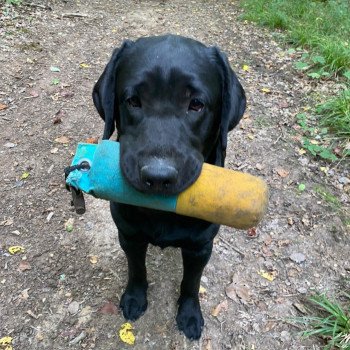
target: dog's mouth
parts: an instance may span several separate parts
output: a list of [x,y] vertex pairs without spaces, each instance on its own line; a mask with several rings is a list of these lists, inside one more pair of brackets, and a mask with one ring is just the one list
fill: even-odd
[[146,161],[137,161],[136,158],[131,155],[125,155],[121,154],[121,169],[124,176],[131,186],[140,191],[148,194],[171,195],[176,195],[182,192],[196,181],[200,174],[203,162],[193,157],[188,157],[188,159],[178,164],[170,159],[153,157]]

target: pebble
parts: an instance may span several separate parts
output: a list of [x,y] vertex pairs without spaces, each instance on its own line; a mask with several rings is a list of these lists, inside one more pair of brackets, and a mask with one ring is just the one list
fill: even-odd
[[293,261],[299,264],[305,261],[306,259],[305,255],[302,253],[292,253],[289,258]]
[[16,144],[11,142],[8,142],[3,145],[8,148],[13,148],[17,146]]
[[342,184],[345,184],[346,185],[350,183],[350,179],[346,177],[341,177],[337,180]]
[[287,331],[282,331],[280,335],[281,341],[284,342],[289,342],[291,340],[291,336],[289,332]]
[[306,294],[307,292],[307,288],[303,287],[299,287],[297,290],[297,292],[299,292],[301,294]]
[[75,314],[77,313],[79,309],[79,304],[80,306],[79,302],[75,301],[74,301],[70,303],[68,307],[68,310],[70,314]]

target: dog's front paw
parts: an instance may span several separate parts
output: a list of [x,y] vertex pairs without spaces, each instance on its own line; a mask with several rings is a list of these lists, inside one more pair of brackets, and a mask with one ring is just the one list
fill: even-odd
[[184,297],[180,297],[179,301],[179,306],[177,315],[176,319],[179,330],[183,331],[187,338],[192,340],[196,340],[200,338],[204,324],[204,320],[202,315],[198,298]]
[[128,320],[134,321],[144,314],[147,308],[148,303],[147,300],[147,294],[146,292],[147,288],[138,288],[128,289],[128,287],[122,296],[120,303],[120,308],[122,309],[124,317]]

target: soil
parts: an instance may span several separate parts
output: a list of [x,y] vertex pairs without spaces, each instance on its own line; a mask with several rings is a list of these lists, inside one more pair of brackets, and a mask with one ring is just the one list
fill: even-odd
[[[323,344],[317,338],[301,339],[300,328],[293,325],[292,318],[303,315],[305,301],[311,294],[324,292],[333,297],[350,288],[349,229],[345,222],[350,203],[349,160],[327,164],[302,154],[295,115],[312,103],[314,97],[338,89],[337,83],[331,81],[318,83],[297,74],[292,65],[297,56],[277,42],[269,32],[239,20],[240,10],[236,1],[171,1],[145,0],[37,1],[17,6],[1,4],[0,31],[1,38],[0,141],[1,206],[0,219],[0,337],[11,336],[14,350],[43,349],[189,349],[321,349]],[[120,341],[119,330],[125,321],[117,307],[127,276],[126,259],[118,244],[117,231],[111,219],[107,202],[86,196],[87,212],[79,217],[70,206],[70,194],[65,190],[63,168],[69,165],[77,143],[91,137],[102,137],[103,124],[92,104],[91,91],[115,47],[119,46],[123,40],[165,33],[175,33],[195,38],[209,45],[216,45],[226,52],[247,93],[249,107],[240,125],[230,134],[226,166],[263,177],[270,187],[270,202],[267,214],[255,233],[223,227],[215,242],[213,254],[202,279],[201,302],[205,323],[202,338],[197,342],[188,341],[176,328],[175,317],[182,270],[179,250],[151,248],[148,253],[149,307],[144,316],[134,323],[135,345],[131,346]],[[23,246],[24,252],[11,255],[8,250],[11,246]],[[333,201],[323,194],[330,192],[338,199]]]

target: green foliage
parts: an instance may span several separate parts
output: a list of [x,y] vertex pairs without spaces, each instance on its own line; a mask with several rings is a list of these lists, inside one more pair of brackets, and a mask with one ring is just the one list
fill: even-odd
[[329,100],[324,103],[317,106],[316,111],[321,117],[320,121],[322,125],[329,127],[334,134],[338,137],[346,138],[350,138],[350,89],[346,89],[338,94],[337,96]]
[[350,65],[350,22],[349,18],[350,8],[350,2],[347,0],[329,0],[325,1],[311,0],[241,0],[242,7],[244,8],[244,19],[256,22],[274,29],[281,29],[285,31],[287,41],[296,46],[301,46],[309,48],[317,54],[311,58],[311,62],[317,70],[322,67],[327,73],[329,71],[343,73],[349,71]]
[[6,0],[6,4],[10,5],[14,5],[16,6],[21,4],[22,2],[22,0]]
[[[348,304],[347,310],[344,310],[341,305],[337,302],[330,300],[326,295],[322,294],[323,295],[317,295],[310,298],[311,302],[317,306],[319,310],[316,316],[308,316],[295,319],[294,321],[303,324],[308,328],[301,334],[305,337],[316,336],[323,338],[327,343],[323,350],[330,350],[335,348],[339,349],[350,350],[350,308]],[[349,299],[350,295],[343,293]]]
[[306,114],[307,113],[301,113],[296,116],[298,124],[304,136],[302,140],[302,147],[315,157],[319,157],[325,160],[334,161],[338,159],[336,155],[334,154],[332,144],[329,143],[330,140],[329,135],[329,130],[327,127],[319,128],[315,126],[316,122],[316,118]]
[[320,186],[316,186],[314,190],[325,202],[329,204],[335,209],[340,209],[342,206],[340,200],[326,189],[326,188]]

